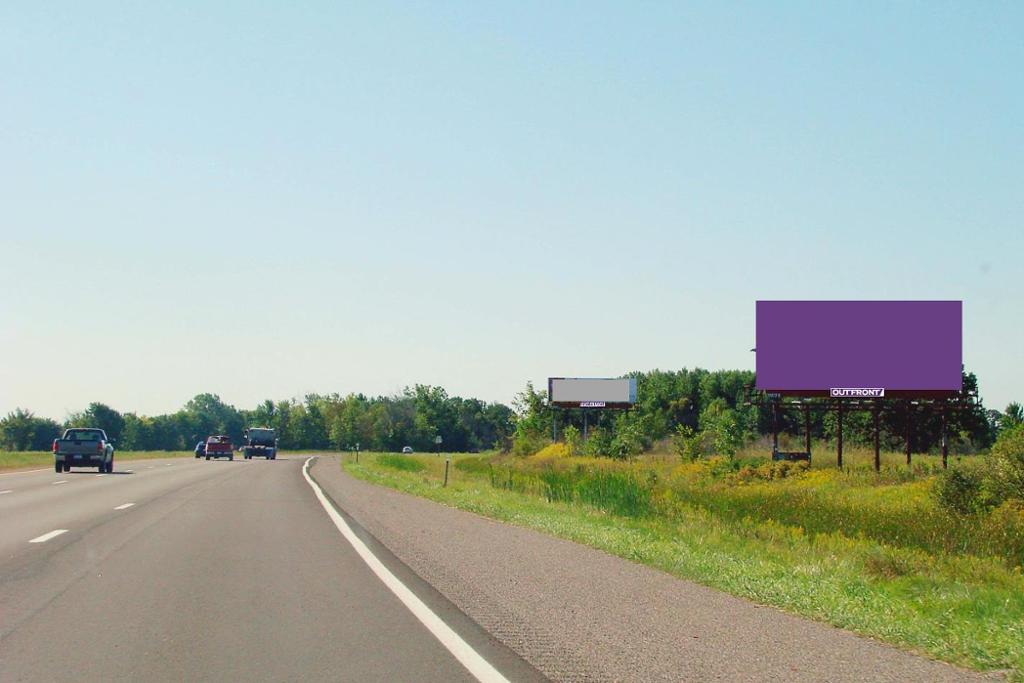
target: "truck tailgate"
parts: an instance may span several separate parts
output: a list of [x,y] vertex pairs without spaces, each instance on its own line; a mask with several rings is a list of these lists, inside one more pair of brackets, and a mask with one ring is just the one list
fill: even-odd
[[73,441],[59,440],[57,444],[57,452],[64,455],[85,454],[94,454],[102,451],[102,443],[94,441]]

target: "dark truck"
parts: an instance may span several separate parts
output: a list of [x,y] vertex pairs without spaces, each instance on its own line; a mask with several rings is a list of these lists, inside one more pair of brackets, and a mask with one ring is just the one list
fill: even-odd
[[269,428],[261,428],[253,427],[246,430],[243,435],[244,439],[243,451],[245,459],[250,459],[255,456],[264,457],[268,460],[276,459],[277,447],[277,441],[275,431]]
[[100,473],[113,473],[113,463],[114,449],[112,440],[108,439],[103,429],[87,428],[72,428],[65,431],[62,438],[54,440],[52,448],[55,459],[55,472],[68,472],[72,466],[98,467]]

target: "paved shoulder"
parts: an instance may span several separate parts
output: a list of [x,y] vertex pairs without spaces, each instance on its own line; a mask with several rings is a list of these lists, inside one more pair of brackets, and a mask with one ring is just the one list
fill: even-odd
[[488,519],[354,479],[340,469],[337,458],[324,457],[311,469],[314,477],[340,506],[411,568],[467,614],[552,679],[563,680],[955,681],[988,679],[979,674],[910,654],[852,633],[761,606],[580,545]]

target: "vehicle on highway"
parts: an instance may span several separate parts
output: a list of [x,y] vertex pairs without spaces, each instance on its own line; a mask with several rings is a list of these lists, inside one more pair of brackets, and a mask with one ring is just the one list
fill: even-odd
[[251,427],[245,430],[244,435],[243,453],[245,459],[250,459],[254,457],[263,457],[269,460],[276,459],[276,455],[278,448],[278,443],[275,430],[271,428],[261,427]]
[[210,437],[206,440],[204,454],[207,461],[213,458],[221,458],[226,457],[232,461],[234,457],[234,447],[229,436],[223,435],[215,435]]
[[197,459],[205,455],[205,449],[206,445],[205,441],[199,441],[196,445],[194,450],[195,456]]
[[66,430],[61,438],[53,441],[52,448],[55,460],[55,472],[68,472],[72,466],[97,467],[101,473],[109,473],[113,471],[113,463],[114,453],[113,440],[109,439],[103,429],[94,428],[72,428]]
[[411,454],[415,451],[409,446],[404,446],[406,447],[403,447],[401,452],[404,454]]

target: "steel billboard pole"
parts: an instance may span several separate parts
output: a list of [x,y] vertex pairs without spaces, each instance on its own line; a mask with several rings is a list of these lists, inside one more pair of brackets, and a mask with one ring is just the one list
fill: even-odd
[[837,467],[842,470],[843,464],[843,403],[842,399],[837,399]]
[[805,402],[803,406],[805,429],[805,449],[809,457],[811,453],[811,429],[810,410],[810,406]]
[[879,400],[875,399],[872,411],[873,416],[874,456],[874,468],[876,472],[880,472],[880,432],[879,423],[880,417]]
[[947,426],[947,404],[944,400],[941,411],[941,435],[942,463],[943,469],[947,469],[948,465],[948,449]]
[[911,448],[911,438],[912,410],[913,410],[911,402],[908,400],[906,403],[907,412],[905,440],[906,440],[905,446],[906,462],[907,466],[910,467],[912,463]]
[[778,403],[773,401],[772,404],[772,427],[773,449],[773,459],[778,451]]

